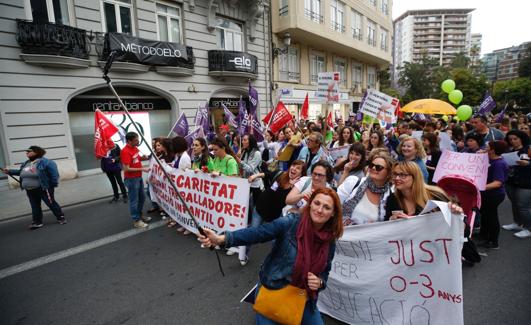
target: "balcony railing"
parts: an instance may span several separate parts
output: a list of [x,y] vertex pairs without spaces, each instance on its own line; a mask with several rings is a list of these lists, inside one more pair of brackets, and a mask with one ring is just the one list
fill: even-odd
[[374,38],[370,39],[372,38],[368,38],[368,44],[374,47],[376,46],[376,39]]
[[306,18],[318,23],[322,24],[324,20],[323,16],[316,12],[306,9],[305,10],[305,16]]
[[85,30],[73,27],[51,23],[39,23],[17,19],[17,30],[16,39],[21,48],[23,54],[31,54],[50,55],[71,57],[81,59],[89,59],[90,45],[87,39],[87,35]]
[[361,41],[363,40],[363,37],[362,32],[360,28],[352,28],[352,34],[353,38]]
[[285,6],[280,8],[279,11],[279,16],[287,16],[289,11],[289,6],[287,5]]
[[338,32],[343,33],[345,32],[345,26],[343,24],[335,22],[332,22],[331,25],[331,29]]

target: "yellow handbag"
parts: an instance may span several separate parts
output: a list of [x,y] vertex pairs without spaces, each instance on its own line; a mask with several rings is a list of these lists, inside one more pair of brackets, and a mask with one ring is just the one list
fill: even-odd
[[300,325],[302,320],[304,310],[307,299],[307,294],[306,290],[290,285],[288,285],[280,289],[269,289],[264,286],[261,286],[253,308],[257,312],[269,319],[278,323],[288,325]]

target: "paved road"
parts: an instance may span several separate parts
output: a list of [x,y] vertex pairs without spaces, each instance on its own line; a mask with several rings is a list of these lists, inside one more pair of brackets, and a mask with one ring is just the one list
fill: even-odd
[[[267,243],[253,248],[249,265],[241,267],[236,257],[221,256],[227,277],[220,276],[214,253],[200,248],[194,236],[182,236],[163,226],[147,231],[132,231],[125,204],[109,204],[100,201],[65,209],[70,223],[63,226],[54,223],[48,213],[44,219],[50,223],[43,228],[33,232],[25,229],[29,218],[0,223],[0,324],[252,324],[254,315],[249,305],[239,303],[240,298],[256,281],[259,266],[270,247]],[[478,266],[463,269],[465,324],[529,324],[531,319],[529,303],[531,299],[531,240],[519,240],[503,230],[500,250],[492,252]],[[50,255],[65,250],[72,255],[4,278],[5,271],[12,267]],[[90,242],[97,247],[81,252],[71,249]],[[103,238],[116,240],[106,244],[97,241]],[[325,317],[326,324],[338,324],[335,320]],[[510,217],[504,212],[502,220],[508,222]],[[505,202],[501,210],[509,211]],[[126,238],[116,239],[116,233]]]

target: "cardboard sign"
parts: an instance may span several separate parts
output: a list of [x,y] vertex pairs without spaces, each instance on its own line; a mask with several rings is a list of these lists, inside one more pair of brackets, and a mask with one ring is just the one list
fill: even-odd
[[[187,204],[190,210],[202,227],[212,229],[218,232],[230,230],[231,231],[247,227],[247,218],[250,188],[249,183],[246,179],[235,177],[220,176],[214,178],[208,174],[201,172],[196,173],[190,169],[184,172],[168,166],[167,170]],[[150,165],[151,170],[148,176],[150,187],[151,200],[156,201],[168,215],[188,230],[197,234],[198,232],[193,221],[186,211],[177,195],[165,177],[159,166],[153,160]]]
[[361,107],[360,107],[359,111],[364,114],[383,121],[387,123],[396,123],[396,119],[395,112],[397,106],[399,102],[397,99],[378,91],[374,89],[369,89]]
[[328,102],[339,102],[339,92],[340,72],[324,72],[322,73],[318,73],[318,81],[317,90],[314,97],[325,100]]
[[338,160],[336,159],[343,158],[347,158],[350,145],[346,145],[341,147],[328,149],[329,153],[329,155],[333,158],[334,162]]
[[461,153],[453,152],[448,150],[444,150],[437,165],[434,175],[433,181],[436,182],[445,175],[460,175],[468,178],[473,181],[476,186],[480,191],[485,190],[487,179],[489,163],[488,154],[486,153],[481,154]]
[[343,236],[336,242],[336,249],[326,289],[319,294],[318,307],[321,312],[349,324],[463,324],[463,298],[461,264],[464,225],[461,218],[455,215],[450,218],[451,226],[447,223],[441,211],[431,214],[393,221],[346,227]]

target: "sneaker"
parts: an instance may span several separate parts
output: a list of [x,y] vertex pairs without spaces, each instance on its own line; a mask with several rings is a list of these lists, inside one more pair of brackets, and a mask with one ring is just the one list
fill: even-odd
[[40,228],[44,226],[44,224],[42,223],[32,223],[29,227],[30,230],[35,230]]
[[148,216],[140,216],[141,220],[145,223],[147,223],[152,220],[152,218]]
[[510,223],[512,224],[504,225],[502,227],[503,229],[511,231],[520,231],[524,229],[516,223]]
[[137,228],[145,228],[149,226],[149,225],[141,220],[139,220],[134,222],[134,227]]
[[235,254],[236,254],[236,252],[232,250],[227,250],[226,254],[227,256],[231,256]]
[[530,238],[531,236],[531,231],[527,229],[524,229],[514,234],[516,237],[521,238]]
[[118,198],[116,197],[115,197],[109,201],[109,205],[110,204],[117,202],[118,202]]
[[186,229],[183,227],[179,227],[175,230],[177,230],[177,232],[184,232]]
[[241,267],[242,266],[246,266],[249,260],[247,256],[246,256],[244,260],[240,260]]
[[64,216],[58,219],[57,220],[60,225],[63,225],[67,223],[67,221],[65,217]]
[[191,231],[187,230],[186,229],[183,233],[183,235],[187,235],[191,234]]

